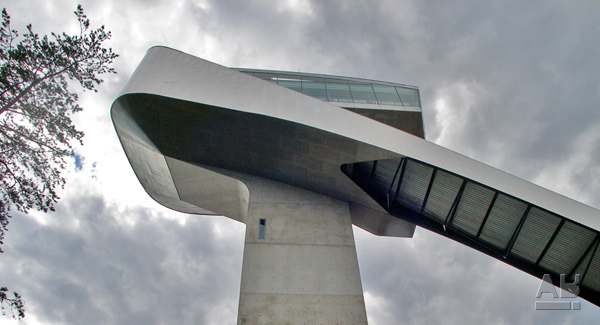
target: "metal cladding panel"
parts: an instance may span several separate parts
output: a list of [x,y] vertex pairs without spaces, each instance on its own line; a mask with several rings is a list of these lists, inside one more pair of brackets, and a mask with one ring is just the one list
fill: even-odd
[[510,241],[510,235],[515,232],[527,208],[527,204],[524,202],[503,194],[499,194],[495,201],[492,209],[479,237],[484,241],[493,246],[500,249],[506,249],[506,248]]
[[[594,251],[592,255],[593,256],[589,265],[587,268],[587,272],[583,273],[583,277],[582,284],[583,287],[588,287],[597,292],[600,292],[600,251],[600,245],[596,245],[596,249]],[[596,302],[597,306],[599,304]]]
[[594,240],[596,233],[591,230],[569,221],[565,221],[557,235],[548,248],[547,252],[539,263],[540,267],[544,268],[559,274],[567,274],[572,271],[573,267],[583,256]]
[[576,282],[576,276],[579,283],[583,283],[583,274],[588,274],[588,270],[590,265],[590,262],[595,253],[598,242],[597,237],[595,242],[589,247],[584,256],[578,263],[576,268],[572,271],[568,278],[568,282],[572,283]]
[[476,236],[485,218],[494,198],[495,193],[493,190],[472,182],[467,182],[465,186],[454,214],[451,223],[455,227],[471,235]]
[[561,218],[558,216],[543,210],[537,207],[533,207],[529,212],[521,229],[514,245],[512,249],[511,254],[518,256],[534,264],[539,258],[557,230],[561,222]]
[[416,163],[408,160],[403,170],[404,176],[401,183],[399,192],[398,192],[397,196],[402,203],[410,206],[416,209],[420,209],[424,203],[427,192],[433,171],[432,167]]
[[426,205],[424,209],[424,214],[431,218],[433,218],[442,223],[445,223],[451,211],[454,202],[460,190],[463,183],[462,179],[445,171],[437,170]]
[[394,175],[396,174],[398,166],[400,159],[388,159],[377,162],[373,170],[373,177],[377,185],[383,189],[387,189],[392,186],[392,182],[394,181]]
[[[561,274],[574,282],[576,278],[582,280],[580,296],[596,304],[600,304],[600,254],[597,249],[599,236],[598,230],[590,228],[544,209],[475,181],[420,161],[408,158],[398,160],[361,162],[342,166],[342,171],[376,200],[391,214],[465,244],[540,278],[547,273],[559,281]],[[379,177],[373,177],[376,166],[386,164],[388,170],[395,170],[393,164],[397,164],[395,175],[387,173],[390,180],[383,180]],[[389,184],[397,182],[400,189],[397,193],[377,184]]]

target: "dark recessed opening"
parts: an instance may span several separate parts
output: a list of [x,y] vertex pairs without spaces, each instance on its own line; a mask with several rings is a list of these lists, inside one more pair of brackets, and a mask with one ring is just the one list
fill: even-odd
[[258,240],[259,239],[265,239],[266,227],[266,219],[259,219]]

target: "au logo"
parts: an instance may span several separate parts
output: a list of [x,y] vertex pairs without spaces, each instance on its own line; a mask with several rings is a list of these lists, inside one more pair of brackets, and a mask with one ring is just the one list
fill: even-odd
[[[560,293],[557,293],[556,287],[555,287],[551,278],[550,274],[545,274],[542,279],[540,286],[537,292],[536,298],[542,298],[543,294],[551,294],[553,299],[570,298],[576,298],[579,293],[579,289],[580,275],[575,273],[573,282],[571,283],[566,282],[566,278],[565,274],[560,274]],[[580,310],[580,301],[560,300],[551,300],[549,301],[535,301],[535,310]]]

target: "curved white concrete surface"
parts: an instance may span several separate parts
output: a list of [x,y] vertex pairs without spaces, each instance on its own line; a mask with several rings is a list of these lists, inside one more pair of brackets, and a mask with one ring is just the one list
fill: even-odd
[[[335,106],[193,56],[166,47],[153,47],[148,52],[113,105],[112,117],[123,144],[126,148],[130,138],[126,137],[121,117],[123,99],[127,96],[149,94],[222,108],[241,114],[248,113],[278,119],[349,139],[356,143],[359,149],[338,160],[342,163],[390,158],[396,156],[407,156],[450,171],[521,199],[594,229],[600,229],[600,214],[598,210],[447,149],[422,139]],[[156,198],[151,185],[140,179],[152,197]],[[177,210],[185,211],[170,201],[158,201]],[[375,206],[360,200],[360,204],[377,210]],[[341,181],[340,186],[351,186],[348,182]],[[130,161],[135,164],[136,159],[129,154]],[[141,173],[134,165],[137,175],[141,178]],[[209,186],[201,191],[212,191]],[[194,213],[211,213],[198,210]]]
[[[284,309],[302,314],[305,300],[287,295],[308,292],[314,297],[319,297],[320,282],[312,278],[310,286],[301,290],[283,281],[281,274],[276,272],[278,258],[265,258],[287,244],[287,252],[295,252],[295,235],[284,231],[276,234],[277,249],[263,241],[255,242],[255,225],[263,218],[271,224],[282,225],[291,222],[313,227],[306,234],[308,251],[298,251],[297,259],[322,256],[311,272],[325,266],[333,275],[337,272],[326,256],[340,254],[355,255],[350,222],[377,235],[411,237],[415,226],[411,221],[470,246],[538,277],[549,271],[555,279],[565,272],[570,277],[582,273],[582,297],[600,305],[600,211],[405,132],[348,110],[251,76],[169,48],[155,47],[150,49],[112,106],[111,115],[122,145],[138,178],[150,196],[167,207],[187,213],[223,215],[248,224],[243,278],[268,284],[268,279],[277,279],[280,283],[269,288],[252,286],[243,280],[240,319],[256,320],[274,294],[286,308],[268,310],[272,321]],[[412,184],[407,191],[407,206],[391,208],[390,191],[370,192],[368,181],[392,187],[397,176],[390,182],[378,182],[376,168],[364,162],[377,161],[387,165],[389,177],[392,166],[401,180],[400,167],[432,172],[440,178],[416,172],[402,185]],[[329,302],[333,306],[343,301],[349,304],[337,311],[364,309],[357,266],[344,269],[348,283],[325,289],[341,295]],[[330,220],[334,218],[352,244],[336,253],[318,237],[319,224]],[[306,208],[301,199],[277,202],[276,188],[294,188],[290,193],[312,192],[331,200],[327,209]],[[430,192],[440,202],[444,201],[446,214],[436,216],[426,215],[426,202]],[[294,206],[313,217],[285,220],[277,211],[292,211]],[[436,181],[443,179],[455,182],[456,196],[451,196]],[[342,297],[339,288],[352,285],[353,294]],[[410,202],[413,189],[425,198]],[[272,194],[276,201],[265,203],[265,192]],[[305,281],[305,275],[299,272],[292,281]],[[266,264],[256,263],[256,259],[267,259]],[[402,189],[398,183],[395,198]],[[317,312],[320,308],[314,304],[312,311]]]

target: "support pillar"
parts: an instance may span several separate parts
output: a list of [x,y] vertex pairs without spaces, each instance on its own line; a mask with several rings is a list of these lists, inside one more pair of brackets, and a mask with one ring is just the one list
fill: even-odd
[[250,204],[247,218],[238,319],[238,324],[366,324],[367,320],[349,209],[346,203],[284,184],[253,177],[251,181],[243,180],[250,190]]

